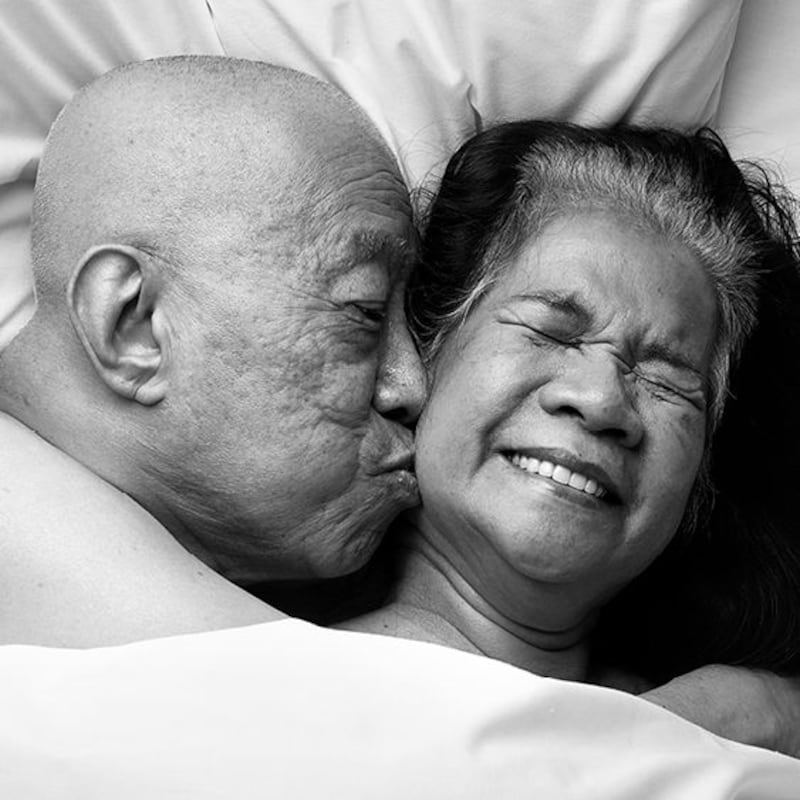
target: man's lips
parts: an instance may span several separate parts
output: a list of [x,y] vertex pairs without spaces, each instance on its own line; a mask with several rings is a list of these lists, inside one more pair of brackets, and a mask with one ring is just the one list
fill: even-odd
[[515,448],[502,450],[502,454],[512,465],[531,474],[536,474],[562,485],[570,487],[582,493],[613,504],[622,503],[622,496],[618,482],[613,479],[606,470],[597,464],[584,460],[565,450],[553,448]]
[[411,507],[420,503],[418,480],[414,472],[414,458],[413,453],[407,453],[382,463],[383,470],[382,474],[390,480],[398,499],[402,501],[405,506]]
[[392,454],[381,460],[380,465],[373,471],[376,473],[388,473],[398,471],[403,471],[414,472],[414,452],[410,450]]
[[409,453],[405,454],[390,463],[390,468],[394,470],[405,470],[414,473],[414,452]]

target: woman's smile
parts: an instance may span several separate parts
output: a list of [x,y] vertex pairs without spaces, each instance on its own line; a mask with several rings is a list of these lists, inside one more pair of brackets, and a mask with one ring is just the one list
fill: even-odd
[[526,473],[544,478],[562,486],[568,487],[578,492],[601,500],[608,495],[608,490],[596,480],[555,461],[528,456],[516,452],[507,457],[511,464]]
[[522,548],[527,550],[533,540],[538,540],[549,529],[555,532],[558,526],[565,526],[574,532],[578,531],[578,515],[585,518],[579,527],[585,532],[587,523],[592,531],[602,518],[602,529],[615,540],[619,534],[621,521],[620,512],[627,511],[619,497],[594,477],[590,477],[588,465],[582,471],[575,466],[576,459],[568,459],[566,463],[553,456],[539,457],[512,451],[502,451],[487,461],[483,484],[487,492],[490,485],[496,488],[491,492],[497,497],[498,506],[506,510],[500,513],[505,521],[504,526],[519,515],[518,522],[527,532],[524,537],[530,543]]

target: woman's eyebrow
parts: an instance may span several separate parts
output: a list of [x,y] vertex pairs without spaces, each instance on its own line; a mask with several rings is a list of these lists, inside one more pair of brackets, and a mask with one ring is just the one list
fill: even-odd
[[527,292],[515,295],[510,299],[514,301],[529,302],[547,306],[558,313],[570,316],[581,326],[587,326],[593,318],[593,314],[574,292],[561,292],[550,290],[540,290],[542,291]]
[[[571,317],[581,326],[589,326],[593,317],[592,312],[574,292],[561,292],[550,290],[537,291],[521,293],[513,296],[512,301],[535,303],[541,305],[545,305],[557,312]],[[686,356],[668,343],[663,341],[651,341],[646,346],[641,355],[641,360],[648,361],[660,361],[676,368],[690,372],[704,382],[707,382],[707,377],[701,369]]]
[[686,356],[665,342],[661,341],[652,341],[647,344],[643,350],[641,360],[646,361],[660,361],[676,368],[690,372],[700,379],[705,384],[708,379],[702,370]]

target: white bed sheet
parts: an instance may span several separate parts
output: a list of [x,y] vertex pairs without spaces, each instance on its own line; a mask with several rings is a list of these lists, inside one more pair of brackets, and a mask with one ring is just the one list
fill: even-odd
[[17,800],[211,800],[279,798],[285,800],[524,800],[798,800],[800,761],[722,740],[645,701],[607,689],[537,677],[497,661],[423,643],[321,629],[297,620],[80,652],[17,646],[0,649],[0,796]]

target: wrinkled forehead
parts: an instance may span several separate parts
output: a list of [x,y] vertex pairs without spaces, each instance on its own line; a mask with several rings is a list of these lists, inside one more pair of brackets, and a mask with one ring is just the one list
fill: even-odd
[[385,295],[395,286],[404,286],[417,257],[417,247],[413,228],[409,234],[397,226],[385,224],[385,218],[372,219],[361,217],[358,222],[341,226],[334,224],[319,238],[313,241],[310,248],[311,258],[303,260],[304,267],[297,277],[308,286],[329,289],[337,288],[341,290],[348,286],[352,288],[371,286],[377,294]]
[[[381,255],[395,268],[402,268],[416,251],[416,237],[408,193],[390,151],[360,126],[343,126],[327,135],[324,130],[313,131],[305,123],[301,131],[281,128],[268,138],[269,129],[251,129],[249,145],[241,154],[230,156],[230,151],[215,158],[192,185],[207,187],[208,193],[193,192],[188,202],[196,204],[202,213],[196,215],[204,238],[215,220],[226,220],[236,232],[232,237],[261,254],[260,262],[275,263],[284,271],[290,263],[294,272],[312,274],[326,271],[334,262]],[[353,136],[344,135],[351,128]]]
[[309,174],[308,202],[303,211],[305,243],[315,255],[315,261],[309,264],[315,271],[324,273],[344,263],[379,261],[387,266],[393,279],[407,276],[417,255],[417,233],[413,221],[411,205],[406,187],[390,155],[375,147],[361,152],[355,148],[340,150],[334,158],[327,158],[323,166]]

